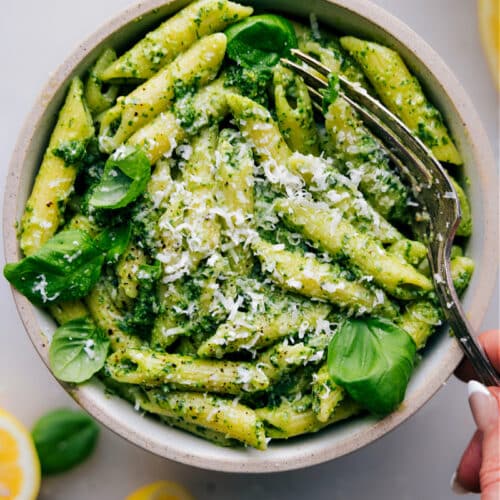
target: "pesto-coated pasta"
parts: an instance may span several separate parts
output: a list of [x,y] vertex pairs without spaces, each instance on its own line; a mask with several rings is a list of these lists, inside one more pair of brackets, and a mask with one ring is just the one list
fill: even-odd
[[410,265],[386,252],[381,245],[364,233],[358,232],[354,227],[344,220],[339,212],[325,207],[318,203],[290,198],[281,200],[276,203],[276,210],[282,214],[285,221],[333,255],[344,254],[354,266],[359,267],[364,275],[372,277],[374,282],[389,293],[398,298],[408,300],[419,294],[431,291],[433,287],[431,281]]
[[279,65],[274,69],[273,76],[274,95],[277,119],[281,132],[291,150],[306,154],[319,155],[319,134],[314,120],[312,104],[306,85],[301,78],[297,76],[290,70]]
[[253,223],[254,203],[254,170],[255,166],[249,145],[245,142],[239,134],[230,129],[225,129],[220,132],[216,155],[216,163],[217,201],[220,206],[218,213],[223,227],[222,237],[233,271],[244,275],[249,273],[253,266],[253,257],[247,241]]
[[[342,353],[337,343],[351,326],[359,345],[381,331],[395,336],[406,351],[405,363],[410,370],[416,353],[443,322],[434,289],[425,242],[411,239],[415,210],[411,192],[392,166],[389,153],[364,125],[352,107],[330,88],[322,113],[314,108],[305,81],[278,62],[296,46],[386,103],[444,161],[460,164],[462,159],[436,110],[395,51],[371,42],[332,34],[269,14],[250,17],[253,9],[228,0],[195,0],[145,35],[123,54],[108,48],[90,64],[84,87],[78,76],[71,80],[20,224],[20,241],[25,260],[6,266],[5,277],[35,303],[41,303],[60,325],[51,348],[68,347],[88,373],[87,379],[96,374],[108,390],[160,421],[218,445],[266,449],[269,442],[314,432],[373,408],[334,373],[342,363],[334,358]],[[451,254],[451,271],[457,293],[465,292],[475,266],[462,248],[474,225],[465,189],[453,179],[463,216]],[[376,347],[361,351],[378,363],[391,362],[392,348],[378,351]],[[53,372],[75,361],[50,355]],[[368,376],[357,386],[376,393]],[[66,381],[80,383],[82,375]],[[393,396],[383,395],[384,404]]]
[[198,425],[262,450],[266,449],[267,443],[262,423],[253,410],[241,404],[220,397],[188,392],[180,392],[174,391],[166,393],[160,390],[150,390],[146,392],[149,400],[141,406],[146,410],[158,414],[173,417],[181,418],[189,423]]
[[113,303],[106,286],[105,282],[101,279],[94,287],[85,299],[85,303],[89,310],[92,318],[98,327],[106,333],[109,337],[112,350],[120,350],[140,347],[142,343],[139,338],[124,331],[120,326],[124,320],[123,316]]
[[367,201],[355,185],[352,180],[336,171],[335,167],[323,159],[310,155],[306,156],[295,153],[289,159],[287,164],[292,173],[299,175],[307,185],[314,198],[342,211],[344,217],[362,231],[370,234],[383,243],[391,243],[402,239],[401,233],[378,213]]
[[53,236],[63,221],[63,212],[74,185],[78,170],[77,165],[71,161],[71,151],[85,147],[85,143],[95,134],[91,116],[83,98],[83,86],[79,78],[75,77],[71,82],[65,102],[60,112],[46,152],[43,159],[30,196],[26,204],[25,211],[21,221],[21,229],[20,244],[24,255],[31,255]]
[[121,81],[129,79],[136,80],[145,80],[157,73],[161,68],[187,49],[198,39],[216,32],[223,31],[225,27],[250,15],[254,9],[226,0],[198,0],[180,11],[142,39],[131,49],[124,54],[101,74],[102,81]]
[[112,49],[106,49],[101,55],[91,69],[85,83],[85,99],[93,115],[98,115],[113,106],[120,88],[116,85],[109,85],[106,91],[103,91],[104,84],[101,78],[102,72],[112,63],[116,60],[116,52]]
[[349,280],[340,267],[333,264],[323,263],[314,257],[302,255],[300,253],[287,251],[279,245],[273,245],[261,240],[253,242],[253,248],[262,264],[265,271],[270,272],[270,279],[286,290],[313,298],[326,300],[340,307],[351,309],[359,313],[374,312],[391,317],[395,314],[394,307],[381,290],[372,291],[359,282]]
[[426,98],[418,81],[409,71],[399,54],[390,48],[374,43],[347,36],[340,39],[341,44],[358,62],[385,105],[403,121],[432,151],[438,160],[460,165],[462,161],[461,157],[446,129],[441,114]]
[[116,351],[107,360],[106,368],[112,378],[120,382],[149,386],[156,386],[169,384],[173,387],[189,390],[204,391],[236,395],[242,392],[251,392],[265,389],[268,385],[268,380],[265,374],[257,367],[251,363],[211,360],[204,360],[176,354],[161,353],[148,349],[137,349],[127,348],[127,350]]
[[101,116],[99,138],[101,148],[106,152],[111,153],[142,126],[155,118],[160,113],[169,109],[177,93],[186,93],[186,89],[204,85],[215,78],[224,57],[226,46],[226,37],[222,34],[214,34],[201,39],[169,65],[133,91],[128,96],[118,98],[116,105],[109,109]]
[[302,308],[299,303],[298,308],[279,313],[263,314],[238,313],[232,321],[221,324],[214,335],[205,341],[198,350],[198,355],[203,356],[220,358],[228,353],[243,350],[251,351],[262,348],[274,343],[283,337],[293,335],[299,332],[303,335],[309,329],[315,329],[319,321],[323,321],[330,312],[330,307],[325,304],[305,304]]
[[277,408],[264,408],[256,410],[257,416],[263,421],[266,428],[266,432],[271,438],[287,439],[301,434],[316,432],[330,424],[353,416],[360,412],[361,408],[355,403],[349,400],[342,401],[334,411],[328,421],[324,422],[319,421],[316,416],[311,407],[312,403],[310,396],[305,396],[298,401],[290,402],[286,401]]
[[321,422],[328,422],[340,402],[344,399],[346,395],[344,390],[333,382],[329,375],[327,364],[325,362],[321,367],[313,376],[312,391],[312,409],[315,414],[317,419]]
[[364,126],[354,110],[343,98],[339,98],[329,105],[325,120],[326,131],[335,156],[339,159],[344,172],[355,182],[370,204],[383,216],[391,220],[398,220],[407,215],[408,191],[394,171],[390,168],[388,155],[373,136]]
[[216,81],[208,85],[186,101],[182,101],[178,115],[171,111],[162,112],[152,121],[140,129],[129,138],[127,144],[140,147],[144,150],[152,165],[165,156],[170,157],[177,146],[187,139],[190,135],[194,135],[206,125],[222,120],[227,112],[226,96],[223,89],[224,79],[217,79]]

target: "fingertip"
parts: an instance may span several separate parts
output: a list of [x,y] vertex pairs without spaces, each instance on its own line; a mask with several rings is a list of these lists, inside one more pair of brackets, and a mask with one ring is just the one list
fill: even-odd
[[476,431],[469,443],[462,456],[455,475],[458,483],[469,492],[480,492],[480,470],[482,459],[482,433]]
[[487,354],[494,368],[500,373],[500,330],[490,330],[480,334],[478,338],[480,343]]
[[458,495],[461,495],[468,494],[470,491],[466,489],[458,482],[457,477],[457,472],[454,472],[451,478],[450,483],[450,487],[453,492]]

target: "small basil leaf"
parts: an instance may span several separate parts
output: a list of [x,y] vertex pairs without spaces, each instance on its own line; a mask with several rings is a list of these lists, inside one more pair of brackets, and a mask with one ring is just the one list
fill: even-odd
[[413,369],[416,350],[415,341],[403,330],[387,320],[376,318],[345,320],[330,342],[328,353],[328,367],[330,376],[334,382],[343,387],[352,398],[375,415],[385,415],[391,412],[403,401],[405,392]]
[[83,412],[66,409],[58,409],[43,416],[36,422],[32,432],[33,439],[40,460],[42,473],[47,474],[59,473],[68,470],[82,462],[91,454],[95,447],[99,433],[99,428],[93,419]]
[[242,21],[231,26],[225,32],[227,39],[227,53],[229,57],[248,69],[271,68],[279,62],[280,58],[289,54],[290,48],[297,48],[297,38],[293,27],[289,21],[280,16],[267,14],[263,15],[251,16]]
[[151,165],[146,155],[140,148],[136,148],[123,146],[116,151],[106,162],[102,178],[95,188],[89,201],[89,204],[97,208],[104,208],[113,209],[125,207],[143,193],[150,178],[151,174]]
[[8,264],[4,267],[4,275],[13,286],[33,303],[39,305],[46,305],[62,299],[67,300],[73,300],[86,296],[90,290],[99,278],[104,258],[101,250],[86,232],[79,230],[64,230],[59,233],[49,240],[34,254],[21,260],[20,262]]
[[83,317],[65,323],[55,331],[49,349],[49,361],[52,372],[60,380],[67,382],[80,383],[89,379],[103,367],[107,355],[109,344],[109,339],[94,323],[89,317]]
[[125,224],[105,229],[99,236],[96,244],[106,253],[105,261],[108,265],[116,262],[126,249],[130,241],[132,230],[132,226],[129,224]]
[[86,153],[87,141],[77,140],[71,140],[60,143],[57,147],[52,150],[52,152],[55,156],[60,158],[64,161],[66,165],[74,165],[82,161]]
[[323,92],[322,108],[324,114],[327,114],[329,106],[336,101],[339,95],[340,88],[340,84],[339,79],[337,75],[332,73],[328,77],[328,86]]

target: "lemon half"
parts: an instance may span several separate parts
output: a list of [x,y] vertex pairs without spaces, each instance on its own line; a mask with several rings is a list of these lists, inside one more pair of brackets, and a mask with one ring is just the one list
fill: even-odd
[[40,465],[30,432],[15,418],[4,410],[0,409],[0,500],[27,500],[36,498],[40,487]]
[[182,486],[177,483],[169,481],[159,481],[154,483],[144,486],[129,495],[125,500],[194,500],[194,497]]
[[500,54],[500,0],[478,0],[478,13],[479,29],[489,65],[494,77],[498,89],[500,90],[500,66],[499,62]]

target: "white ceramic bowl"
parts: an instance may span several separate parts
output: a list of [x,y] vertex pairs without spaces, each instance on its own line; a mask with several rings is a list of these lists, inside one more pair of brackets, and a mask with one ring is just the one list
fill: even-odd
[[[399,410],[382,420],[366,417],[335,425],[319,433],[283,442],[273,442],[267,451],[223,448],[140,415],[125,401],[106,395],[98,380],[77,387],[62,384],[70,395],[100,422],[130,441],[161,456],[198,467],[223,471],[256,472],[281,471],[309,466],[332,459],[353,451],[384,435],[418,410],[441,386],[451,374],[461,358],[461,352],[455,340],[443,330],[432,338],[407,390],[406,400]],[[404,24],[367,0],[274,0],[273,10],[307,19],[310,12],[314,12],[322,23],[343,32],[369,38],[395,48],[422,82],[427,94],[443,113],[465,160],[465,173],[471,180],[469,191],[475,223],[474,233],[469,242],[467,252],[477,263],[477,269],[463,301],[473,328],[479,328],[493,288],[496,274],[498,220],[495,208],[496,187],[494,163],[486,135],[466,94],[445,64],[429,46]],[[4,243],[7,262],[17,261],[21,256],[13,220],[19,221],[70,78],[76,74],[82,74],[98,55],[103,46],[124,47],[188,2],[184,0],[144,0],[123,12],[100,28],[74,51],[49,80],[28,117],[13,154],[6,187],[4,214]],[[55,328],[55,323],[47,314],[31,305],[24,297],[14,291],[14,296],[21,318],[36,349],[47,365],[48,336]],[[269,8],[267,0],[247,2],[263,9]]]

